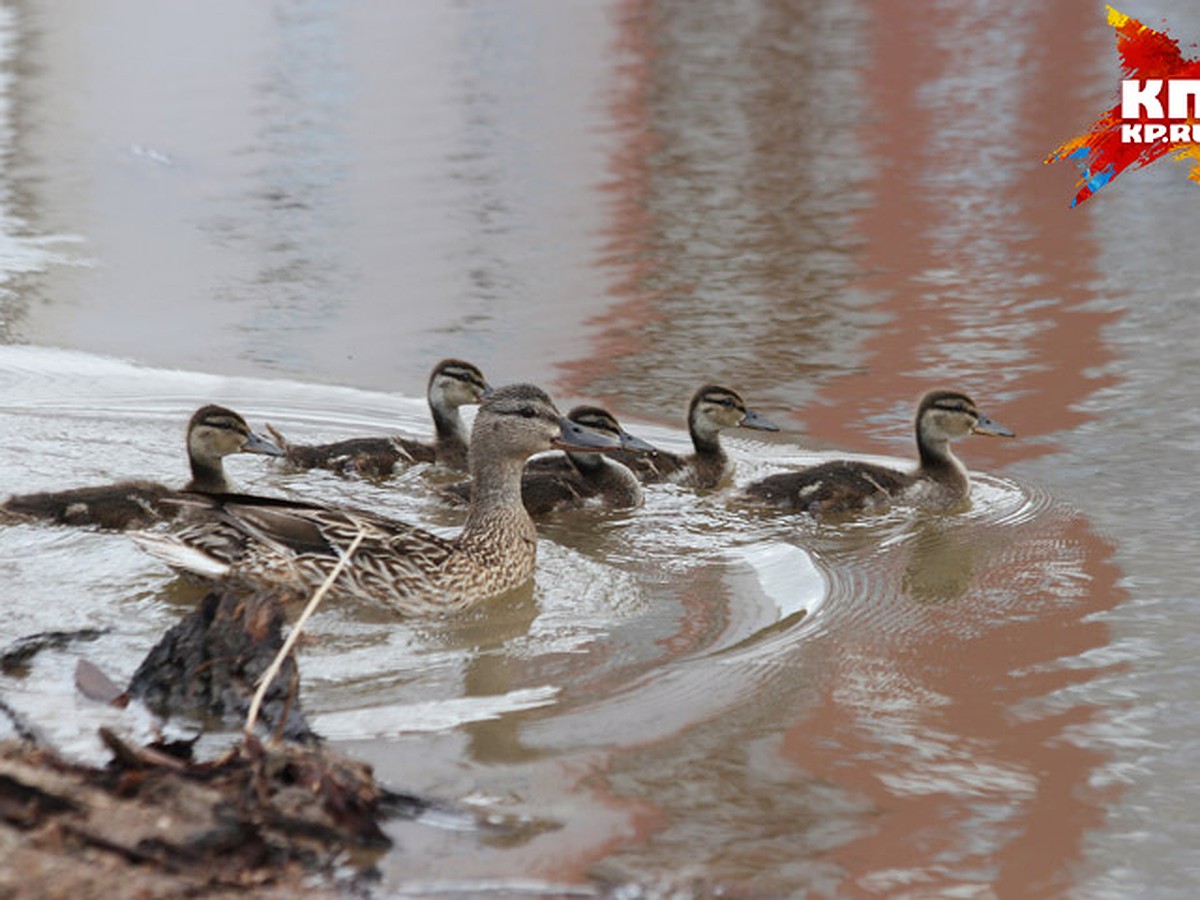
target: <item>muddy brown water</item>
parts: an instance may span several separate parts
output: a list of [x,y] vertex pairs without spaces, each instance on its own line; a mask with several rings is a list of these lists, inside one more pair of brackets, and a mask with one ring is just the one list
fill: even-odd
[[[222,401],[299,439],[429,429],[421,392],[431,364],[449,354],[477,361],[494,383],[533,379],[561,402],[606,401],[638,435],[678,450],[687,397],[707,379],[732,384],[785,433],[729,435],[741,482],[835,448],[906,458],[914,398],[935,384],[963,387],[1018,440],[968,439],[960,452],[977,476],[970,510],[949,516],[900,512],[836,527],[745,509],[724,494],[655,487],[637,512],[563,515],[544,526],[535,584],[455,622],[400,621],[368,609],[328,608],[300,656],[312,724],[394,784],[528,823],[503,839],[455,821],[395,824],[380,892],[536,895],[620,883],[627,897],[733,892],[747,896],[1193,897],[1200,883],[1197,706],[1197,377],[1200,193],[1175,162],[1123,176],[1080,209],[1068,210],[1074,174],[1040,160],[1110,104],[1119,70],[1101,4],[940,4],[716,2],[217,3],[203,5],[23,2],[0,10],[0,494],[135,476],[183,481],[181,427],[195,405]],[[119,535],[20,525],[0,538],[4,604],[0,642],[49,628],[109,627],[96,643],[39,658],[29,676],[0,680],[0,695],[68,753],[96,759],[99,723],[135,731],[145,723],[79,698],[71,682],[78,654],[123,680],[196,595]],[[427,470],[373,486],[242,459],[229,468],[246,489],[377,507],[450,534],[462,515],[437,503]],[[1200,37],[1200,13],[1181,0],[1121,9],[1188,41]]]

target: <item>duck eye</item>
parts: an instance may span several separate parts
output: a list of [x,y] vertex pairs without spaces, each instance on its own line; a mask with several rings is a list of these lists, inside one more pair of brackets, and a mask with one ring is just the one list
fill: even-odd
[[527,406],[523,406],[518,411],[519,415],[525,418],[533,418],[537,416],[537,412],[533,407]]

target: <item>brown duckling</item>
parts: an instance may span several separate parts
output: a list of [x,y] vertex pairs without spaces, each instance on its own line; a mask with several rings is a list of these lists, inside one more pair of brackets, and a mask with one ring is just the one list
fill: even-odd
[[362,538],[333,587],[335,593],[383,604],[402,614],[438,614],[458,611],[523,584],[533,576],[538,533],[521,500],[521,477],[527,457],[554,448],[589,451],[618,448],[617,438],[586,430],[561,416],[546,393],[529,384],[500,388],[483,401],[472,428],[470,464],[474,487],[464,528],[450,540],[408,524],[363,511],[256,497],[206,497],[199,495],[189,502],[188,524],[171,534],[136,534],[137,543],[172,566],[208,578],[223,578],[256,588],[273,587],[306,595],[325,581],[354,542]]
[[345,474],[355,474],[375,478],[389,477],[396,466],[435,462],[449,468],[464,471],[468,469],[468,439],[466,429],[459,412],[459,407],[480,402],[491,390],[479,368],[470,363],[456,359],[444,359],[432,369],[427,388],[427,397],[435,428],[435,437],[432,443],[401,436],[389,436],[354,438],[321,445],[304,445],[288,442],[273,426],[267,426],[271,434],[285,451],[289,464],[301,469],[322,468]]
[[179,505],[167,501],[191,493],[226,493],[234,490],[224,471],[223,458],[234,453],[252,453],[281,456],[284,452],[269,440],[252,432],[243,417],[231,410],[217,405],[206,405],[195,412],[189,421],[186,442],[192,478],[181,490],[148,481],[127,481],[114,484],[11,496],[0,507],[0,521],[12,523],[40,520],[69,525],[87,525],[114,530],[147,527],[156,522],[173,518],[179,511]]
[[738,427],[777,432],[779,427],[760,414],[749,409],[740,395],[732,389],[710,384],[700,388],[692,398],[688,413],[688,426],[694,449],[692,454],[680,455],[660,450],[652,455],[618,452],[611,454],[612,458],[630,468],[643,484],[668,481],[700,489],[714,488],[731,477],[734,466],[719,442],[719,432],[725,428]]
[[744,492],[746,497],[784,508],[804,511],[817,515],[830,515],[883,509],[895,498],[929,509],[949,509],[961,504],[969,497],[970,482],[967,470],[951,450],[950,443],[969,434],[979,434],[1013,437],[1013,431],[981,414],[969,396],[958,391],[937,390],[926,393],[917,407],[915,429],[919,460],[915,470],[904,471],[857,460],[836,460],[795,471],[772,475],[748,485]]
[[[641,505],[643,497],[640,482],[626,466],[607,458],[607,453],[568,451],[531,459],[526,465],[522,480],[522,500],[530,515],[537,517],[556,511],[581,508],[586,505],[596,505],[610,509],[632,508]],[[617,438],[623,449],[637,453],[657,453],[653,446],[623,430],[616,418],[605,409],[594,406],[577,406],[569,411],[567,418],[584,428]],[[451,502],[466,503],[470,498],[471,482],[467,481],[447,487],[443,493]]]

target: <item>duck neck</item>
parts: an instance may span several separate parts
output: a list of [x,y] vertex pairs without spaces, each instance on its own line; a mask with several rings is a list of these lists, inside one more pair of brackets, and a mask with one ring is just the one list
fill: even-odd
[[602,454],[593,453],[568,452],[566,454],[574,465],[581,473],[588,474],[592,474],[601,471],[606,462]]
[[583,470],[581,474],[592,484],[604,493],[610,505],[621,507],[632,507],[642,504],[643,495],[640,482],[630,469],[620,463],[597,454],[599,464],[594,471]]
[[714,463],[724,464],[727,458],[724,449],[719,442],[719,429],[700,428],[693,422],[689,429],[695,452],[696,457]]
[[918,427],[917,434],[917,441],[921,472],[933,480],[944,483],[953,483],[964,486],[970,482],[966,468],[953,453],[949,441],[932,439],[922,433]]
[[185,486],[185,490],[209,493],[231,493],[232,489],[224,471],[222,462],[219,458],[214,460],[200,457],[190,453],[189,459],[192,476],[191,481]]
[[479,461],[473,454],[471,462],[472,485],[469,511],[460,538],[461,544],[477,546],[536,539],[536,529],[522,502],[521,481],[525,460],[499,457]]
[[430,406],[435,428],[435,445],[439,458],[446,457],[459,459],[465,465],[468,448],[468,437],[457,407],[447,407],[431,402]]

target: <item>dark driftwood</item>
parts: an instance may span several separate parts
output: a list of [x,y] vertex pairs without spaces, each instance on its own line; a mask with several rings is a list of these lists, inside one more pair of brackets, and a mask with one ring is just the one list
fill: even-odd
[[103,735],[114,752],[114,761],[102,769],[68,763],[50,750],[15,742],[0,742],[0,880],[0,897],[82,896],[135,897],[225,896],[224,890],[253,889],[254,896],[324,895],[328,891],[310,881],[314,872],[329,874],[350,864],[348,878],[363,878],[390,843],[378,825],[395,798],[376,785],[370,767],[319,747],[285,744],[268,749],[253,738],[214,762],[195,763],[159,749],[127,746],[111,733]]
[[[151,651],[134,674],[127,692],[163,717],[182,716],[216,720],[225,726],[240,726],[245,720],[256,685],[283,643],[282,628],[284,616],[281,602],[274,593],[262,592],[246,595],[227,588],[216,588],[205,597],[196,610],[170,629]],[[267,693],[259,718],[268,731],[291,741],[314,742],[318,740],[300,709],[299,674],[294,658],[289,656]]]

